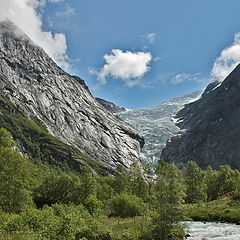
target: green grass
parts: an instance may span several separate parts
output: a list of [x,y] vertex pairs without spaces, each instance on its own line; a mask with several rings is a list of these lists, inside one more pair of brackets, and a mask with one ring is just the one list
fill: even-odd
[[150,227],[151,223],[151,218],[147,217],[137,217],[133,218],[106,218],[103,220],[103,224],[108,226],[108,228],[112,231],[115,238],[118,239],[126,239],[130,240],[132,239],[136,239],[145,231]]
[[[152,224],[151,218],[147,217],[125,218],[109,218],[105,217],[105,218],[101,220],[101,224],[109,230],[109,231],[113,233],[112,236],[114,240],[136,240],[140,237],[143,232],[149,230],[150,226],[151,228],[151,222]],[[21,231],[17,231],[15,232],[8,233],[2,234],[0,232],[0,240],[43,240],[46,238],[41,238],[39,234],[32,232],[25,231],[19,232]],[[173,235],[176,236],[175,240],[176,239],[183,239],[182,234],[179,234],[177,230],[173,232]],[[177,238],[178,235],[180,237],[178,238]]]
[[[151,217],[147,215],[148,216],[140,216],[133,218],[116,218],[110,217],[112,218],[105,218],[102,222],[104,226],[105,224],[112,233],[113,233],[114,239],[119,240],[137,240],[143,233],[145,237],[145,235],[150,233],[149,231],[152,227],[153,222]],[[185,235],[185,233],[180,228],[176,226],[177,227],[172,230],[172,235],[174,239],[184,239]]]
[[185,211],[185,216],[189,219],[191,219],[195,221],[210,221],[224,222],[235,223],[240,224],[240,201],[235,199],[231,198],[225,196],[225,197],[220,198],[220,199],[205,203],[189,205],[185,205],[184,207]]
[[42,240],[44,239],[40,239],[38,235],[34,233],[30,232],[16,232],[14,233],[8,234],[4,234],[0,235],[0,240]]

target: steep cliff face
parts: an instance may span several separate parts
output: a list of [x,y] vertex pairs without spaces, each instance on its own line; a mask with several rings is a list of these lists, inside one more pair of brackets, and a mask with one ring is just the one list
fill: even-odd
[[136,131],[122,121],[118,119],[110,112],[101,106],[92,96],[83,80],[77,77],[70,75],[57,66],[41,48],[37,46],[25,35],[10,22],[1,22],[0,27],[0,93],[8,98],[31,119],[37,119],[48,129],[49,133],[63,141],[65,143],[75,147],[99,161],[109,168],[114,168],[119,164],[128,167],[135,160],[139,159],[140,146],[142,145],[143,140]]
[[164,149],[161,157],[166,160],[181,166],[190,160],[197,162],[200,166],[204,168],[209,165],[217,169],[221,165],[228,164],[235,168],[240,168],[240,93],[240,65],[238,65],[234,71],[226,78],[222,84],[213,83],[209,85],[202,96],[198,101],[188,104],[181,110],[177,114],[178,121],[177,125],[181,128],[181,134],[172,138],[168,143]]

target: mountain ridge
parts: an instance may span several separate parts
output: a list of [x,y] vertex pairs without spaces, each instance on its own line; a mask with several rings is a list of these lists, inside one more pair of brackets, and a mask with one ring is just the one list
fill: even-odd
[[65,143],[76,148],[100,162],[109,169],[115,169],[119,164],[127,168],[130,166],[133,161],[138,161],[140,148],[143,144],[143,140],[134,129],[117,118],[111,113],[103,108],[93,97],[82,79],[64,72],[43,50],[35,44],[13,24],[5,21],[0,23],[0,57],[1,61],[0,66],[0,75],[1,79],[0,84],[1,94],[8,99],[26,114],[29,119],[37,119],[51,134]]
[[95,100],[96,98],[97,102],[101,104],[104,108],[113,113],[125,112],[126,110],[125,108],[121,107],[118,106],[113,103],[101,98],[96,97]]
[[173,137],[163,150],[161,157],[170,162],[173,162],[181,167],[191,160],[197,162],[202,168],[206,168],[209,165],[216,169],[221,165],[227,164],[234,168],[240,169],[240,152],[239,148],[240,142],[239,136],[240,130],[240,97],[239,93],[240,87],[240,63],[226,78],[221,84],[214,83],[208,86],[205,92],[200,99],[187,105],[177,113],[177,118],[181,120],[177,124],[182,131],[181,135]]

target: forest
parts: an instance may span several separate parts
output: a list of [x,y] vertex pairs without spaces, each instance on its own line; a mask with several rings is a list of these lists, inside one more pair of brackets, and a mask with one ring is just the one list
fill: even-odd
[[72,240],[76,239],[87,240],[121,240],[125,239],[140,240],[150,240],[185,239],[186,233],[184,221],[194,220],[207,221],[216,221],[240,223],[240,171],[232,169],[227,165],[221,166],[217,171],[209,167],[203,170],[194,162],[190,161],[184,169],[180,170],[174,165],[161,160],[156,164],[146,165],[144,171],[137,163],[133,163],[127,173],[122,167],[118,167],[116,176],[102,176],[96,175],[87,167],[80,173],[55,167],[39,162],[35,162],[20,152],[19,147],[7,130],[3,128],[0,131],[0,239],[33,240]]

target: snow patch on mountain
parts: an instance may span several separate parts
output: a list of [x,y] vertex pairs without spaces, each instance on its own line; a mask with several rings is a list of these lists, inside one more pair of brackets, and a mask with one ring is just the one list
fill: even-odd
[[202,91],[197,91],[190,94],[185,95],[165,102],[155,107],[149,108],[130,110],[123,112],[117,114],[120,118],[129,124],[135,127],[144,138],[145,140],[145,144],[143,148],[140,156],[143,163],[151,162],[155,162],[160,159],[161,154],[162,150],[165,146],[167,141],[170,141],[171,137],[181,133],[179,128],[175,124],[182,120],[176,118],[176,113],[185,106],[184,105],[197,100],[201,95]]

